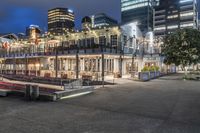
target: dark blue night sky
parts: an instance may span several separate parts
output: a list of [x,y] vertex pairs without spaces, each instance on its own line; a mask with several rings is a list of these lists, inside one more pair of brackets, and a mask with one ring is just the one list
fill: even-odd
[[97,13],[103,12],[113,17],[119,21],[120,21],[120,0],[2,0],[0,4],[0,33],[8,33],[12,32],[16,33],[21,32],[25,32],[25,27],[31,24],[35,24],[40,26],[43,31],[47,31],[47,13],[48,9],[56,7],[68,7],[74,10],[76,18],[76,27],[79,27],[80,25],[81,18],[87,15],[91,15]]
[[25,29],[27,25],[34,24],[39,25],[43,31],[47,30],[47,13],[48,9],[54,8],[57,7],[67,7],[74,10],[76,19],[76,27],[79,27],[80,25],[81,18],[87,15],[91,15],[97,13],[104,12],[118,20],[120,20],[120,0],[2,0],[0,4],[0,33],[6,33],[15,32],[13,33],[25,32]]

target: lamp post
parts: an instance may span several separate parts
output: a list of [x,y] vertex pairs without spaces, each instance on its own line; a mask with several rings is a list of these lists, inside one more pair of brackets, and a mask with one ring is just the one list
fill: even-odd
[[[119,73],[121,78],[122,77],[122,65],[123,65],[123,59],[122,59],[122,55],[124,55],[124,45],[122,46],[122,42],[120,47],[120,66],[119,66],[119,71],[121,71]],[[126,41],[127,42],[127,41]],[[125,43],[124,43],[125,44]]]
[[55,66],[56,72],[55,70],[56,74],[55,72],[55,77],[58,78],[58,44],[56,44],[55,49]]
[[[105,82],[105,73],[104,70],[105,72],[105,68],[104,55],[105,57],[104,51],[104,47],[108,46],[107,45],[108,40],[107,42],[108,38],[108,35],[109,29],[105,28],[106,30],[106,41],[104,42],[103,40],[104,44],[101,44],[101,50],[102,56],[101,54],[102,62],[102,85],[104,88]],[[105,49],[106,49],[106,48],[105,47]]]
[[76,79],[79,79],[79,47],[77,43],[76,57]]

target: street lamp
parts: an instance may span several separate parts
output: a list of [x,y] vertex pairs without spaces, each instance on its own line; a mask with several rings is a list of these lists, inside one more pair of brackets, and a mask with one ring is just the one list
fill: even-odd
[[103,41],[104,43],[101,44],[101,48],[102,58],[101,56],[102,60],[102,84],[104,88],[105,80],[105,73],[104,70],[105,72],[104,67],[105,67],[104,64],[104,58],[105,54],[104,53],[104,49],[107,49],[103,47],[106,47],[108,44],[107,45],[108,41],[108,35],[109,29],[105,27],[104,30],[105,28],[106,34],[106,41],[107,42]]
[[77,43],[76,57],[76,79],[80,78],[79,77],[79,47]]

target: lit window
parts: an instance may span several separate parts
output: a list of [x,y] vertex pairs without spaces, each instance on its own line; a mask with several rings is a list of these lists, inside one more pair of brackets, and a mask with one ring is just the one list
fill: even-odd
[[180,3],[192,2],[194,0],[180,0]]
[[162,30],[166,30],[166,27],[164,26],[160,27],[157,27],[153,30],[157,31]]
[[185,13],[181,13],[180,16],[183,17],[189,16],[193,16],[195,14],[192,12],[187,12]]
[[172,26],[168,26],[167,29],[174,29],[178,28],[178,25],[170,25]]
[[193,23],[187,23],[179,25],[182,27],[180,28],[189,27],[193,26]]
[[177,18],[179,16],[177,15],[171,15],[166,18],[170,19]]

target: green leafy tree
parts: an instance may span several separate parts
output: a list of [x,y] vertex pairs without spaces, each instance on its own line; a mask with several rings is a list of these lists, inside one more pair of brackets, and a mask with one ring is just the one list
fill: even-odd
[[164,63],[168,65],[173,64],[174,64],[177,66],[182,65],[185,71],[186,76],[187,74],[187,67],[193,64],[196,64],[200,62],[200,33],[198,30],[194,29],[184,28],[186,29],[181,29],[169,35],[165,38],[164,43],[162,46],[162,52],[165,57]]

